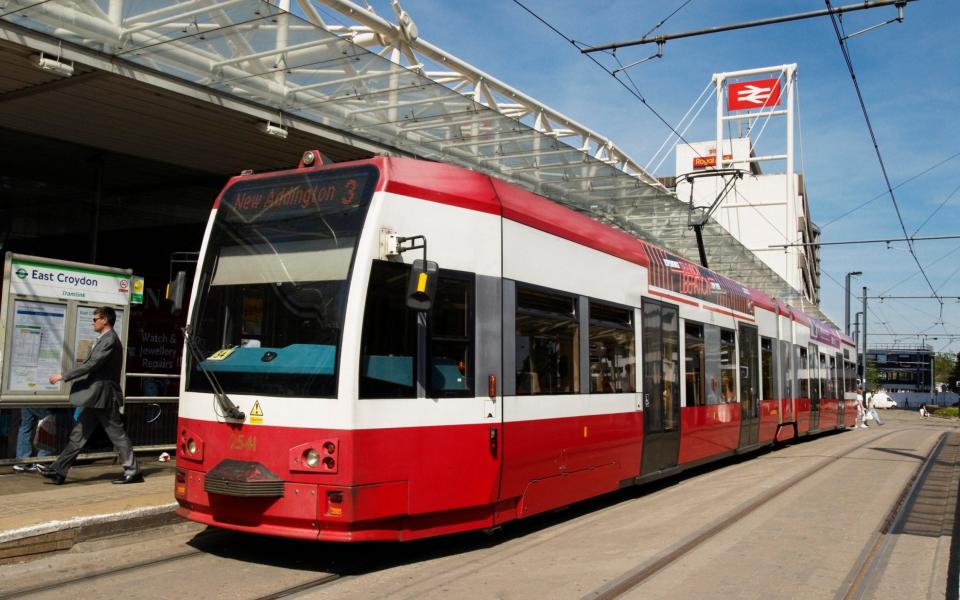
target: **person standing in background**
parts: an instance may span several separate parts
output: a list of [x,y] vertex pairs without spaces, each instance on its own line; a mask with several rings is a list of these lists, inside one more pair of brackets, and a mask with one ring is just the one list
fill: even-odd
[[[47,408],[21,408],[20,413],[20,423],[18,433],[16,449],[16,457],[19,462],[12,467],[15,472],[23,472],[37,470],[38,465],[27,460],[33,456],[33,441],[36,427],[43,418],[51,413]],[[49,456],[52,452],[45,448],[37,448],[37,457]]]

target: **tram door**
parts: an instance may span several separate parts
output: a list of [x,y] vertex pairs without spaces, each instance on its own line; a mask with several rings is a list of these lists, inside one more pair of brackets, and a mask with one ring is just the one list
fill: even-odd
[[680,376],[679,319],[677,307],[650,300],[644,299],[642,305],[643,401],[643,421],[644,429],[641,464],[641,476],[668,469],[678,464],[680,437]]
[[820,362],[817,346],[810,344],[808,353],[810,368],[809,372],[810,384],[810,416],[809,429],[811,433],[819,431],[820,427],[820,411],[821,389],[820,383],[822,378],[821,369],[825,367]]
[[837,419],[836,426],[841,429],[844,425],[845,403],[845,391],[844,368],[842,354],[838,354],[834,357],[830,357],[831,369],[832,386],[834,390],[834,397],[837,401]]
[[758,331],[756,327],[740,323],[739,328],[739,395],[741,414],[741,424],[739,448],[743,449],[759,443],[759,384],[758,361]]

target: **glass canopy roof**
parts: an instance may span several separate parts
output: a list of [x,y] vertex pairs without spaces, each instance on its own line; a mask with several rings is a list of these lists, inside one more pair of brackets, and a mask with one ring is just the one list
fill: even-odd
[[[276,126],[293,116],[350,133],[417,157],[455,164],[494,175],[697,261],[696,241],[687,226],[687,205],[602,137],[568,120],[542,118],[554,111],[495,100],[478,75],[470,93],[463,93],[463,85],[443,85],[448,74],[427,72],[422,62],[403,65],[400,58],[419,58],[398,42],[385,42],[370,26],[327,26],[309,0],[300,0],[300,11],[311,16],[309,21],[263,0],[0,0],[0,19],[119,59],[276,110]],[[713,220],[704,229],[711,269],[782,298],[797,297],[794,290]],[[384,50],[378,53],[365,48],[378,35]],[[353,6],[344,0],[325,0],[327,4]]]

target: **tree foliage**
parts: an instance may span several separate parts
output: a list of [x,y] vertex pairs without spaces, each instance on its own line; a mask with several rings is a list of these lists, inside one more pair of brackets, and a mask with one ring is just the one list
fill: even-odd
[[949,379],[949,384],[952,391],[960,393],[960,353],[955,355],[955,363],[951,377]]
[[934,375],[936,383],[948,383],[952,389],[958,379],[953,377],[954,372],[957,368],[957,363],[958,355],[950,353],[940,353],[935,355],[934,362]]

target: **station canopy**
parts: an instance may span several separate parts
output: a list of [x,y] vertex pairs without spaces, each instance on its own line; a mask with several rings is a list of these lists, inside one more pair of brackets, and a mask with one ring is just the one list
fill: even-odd
[[[399,26],[347,0],[299,0],[297,14],[260,0],[7,0],[0,2],[0,35],[4,40],[48,50],[31,58],[58,78],[87,66],[139,81],[155,75],[207,89],[219,97],[236,99],[270,111],[266,124],[285,130],[300,122],[307,122],[404,155],[459,165],[506,180],[699,263],[695,236],[688,226],[688,206],[607,139],[421,39],[411,18],[395,4]],[[703,229],[709,268],[825,318],[748,249],[711,218]]]

